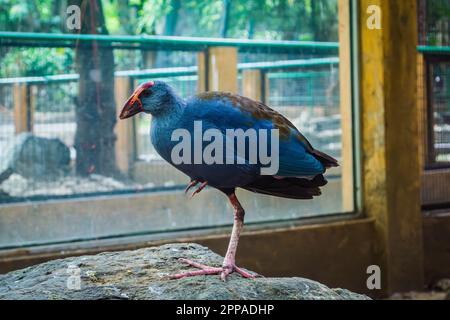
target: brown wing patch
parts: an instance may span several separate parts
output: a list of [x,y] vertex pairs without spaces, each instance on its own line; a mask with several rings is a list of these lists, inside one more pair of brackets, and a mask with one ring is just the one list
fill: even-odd
[[256,101],[242,96],[226,92],[207,92],[196,95],[198,98],[204,100],[225,99],[231,102],[233,106],[238,108],[243,111],[251,113],[255,119],[260,119],[271,120],[280,133],[280,137],[287,139],[291,133],[291,129],[294,130],[296,138],[306,146],[306,148],[310,151],[314,150],[309,142],[288,119],[276,111],[261,102]]

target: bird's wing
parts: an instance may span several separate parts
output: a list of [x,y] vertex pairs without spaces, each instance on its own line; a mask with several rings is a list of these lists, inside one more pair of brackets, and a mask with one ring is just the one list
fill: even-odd
[[[271,127],[279,129],[281,138],[292,134],[293,130],[295,136],[303,145],[306,150],[312,152],[314,149],[310,143],[288,119],[281,114],[261,102],[253,100],[249,98],[234,94],[225,92],[206,92],[197,95],[196,97],[200,103],[201,102],[208,106],[214,105],[217,106],[226,107],[222,112],[230,115],[234,114],[243,121],[247,120],[249,116],[254,120],[265,120],[271,123]],[[217,112],[214,107],[214,112]]]
[[278,129],[280,137],[279,150],[279,169],[277,176],[295,177],[296,176],[311,176],[323,173],[326,167],[337,165],[337,161],[327,155],[319,152],[313,148],[309,142],[298,130],[291,122],[282,115],[264,104],[245,97],[229,93],[213,92],[209,92],[198,95],[189,101],[187,110],[188,116],[191,120],[201,120],[209,125],[222,131],[228,128],[239,128],[245,130],[250,128],[259,129]]

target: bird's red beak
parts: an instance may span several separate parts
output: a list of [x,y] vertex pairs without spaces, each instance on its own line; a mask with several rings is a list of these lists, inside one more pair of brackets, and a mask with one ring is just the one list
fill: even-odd
[[137,88],[126,102],[123,107],[121,112],[119,116],[120,119],[126,119],[131,117],[143,111],[144,111],[143,105],[139,97],[142,92],[147,89],[154,85],[154,81],[150,81],[141,85]]

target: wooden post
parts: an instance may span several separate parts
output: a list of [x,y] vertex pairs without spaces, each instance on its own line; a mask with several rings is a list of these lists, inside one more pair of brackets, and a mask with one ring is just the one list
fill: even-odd
[[264,72],[262,78],[263,76],[264,86],[262,92],[263,90],[263,102],[268,105],[270,104],[270,83],[269,72]]
[[263,79],[263,73],[257,69],[252,70],[244,70],[242,73],[242,77],[243,95],[249,98],[253,99],[257,101],[263,101],[262,83]]
[[234,93],[238,93],[238,86],[237,77],[238,73],[237,66],[237,47],[213,47],[208,49],[207,60],[208,60],[207,69],[208,76],[207,91],[226,91]]
[[197,58],[197,92],[199,93],[207,91],[207,74],[206,58],[207,52],[203,51],[204,52],[199,52]]
[[351,72],[351,57],[350,12],[350,4],[348,0],[339,0],[338,4],[339,24],[339,62],[340,104],[341,124],[342,134],[341,139],[342,143],[341,162],[342,192],[342,208],[343,212],[352,212],[354,209],[354,199],[353,144],[352,134],[353,130],[352,109]]
[[[117,166],[122,173],[128,174],[132,164],[135,159],[136,148],[135,145],[135,117],[123,120],[118,120],[115,130],[116,136],[117,137],[115,146]],[[130,78],[126,77],[116,77],[115,82],[115,90],[116,112],[117,116],[119,114],[125,101],[128,99],[132,92],[132,88],[130,88]]]
[[29,131],[32,132],[34,131],[34,119],[36,107],[37,100],[36,97],[38,93],[38,87],[35,85],[31,85],[27,87],[29,88],[27,93],[29,98],[28,97],[29,107],[29,127],[30,125]]
[[15,83],[13,88],[14,106],[14,111],[15,133],[18,134],[24,132],[31,132],[31,111],[28,104],[27,84]]
[[429,152],[428,147],[427,120],[428,119],[427,104],[427,84],[426,65],[424,55],[421,53],[417,53],[417,93],[418,115],[418,123],[420,140],[419,145],[419,156],[421,172],[423,174]]
[[[381,268],[381,295],[387,295],[397,291],[406,291],[423,288],[423,259],[422,224],[420,202],[420,171],[418,150],[420,139],[418,132],[416,91],[417,79],[416,56],[417,34],[417,0],[392,1],[388,0],[360,0],[359,4],[360,64],[361,121],[362,139],[362,193],[364,210],[367,216],[375,218],[376,248],[376,263]],[[368,29],[367,21],[369,17],[367,8],[374,5],[381,9],[381,29]]]

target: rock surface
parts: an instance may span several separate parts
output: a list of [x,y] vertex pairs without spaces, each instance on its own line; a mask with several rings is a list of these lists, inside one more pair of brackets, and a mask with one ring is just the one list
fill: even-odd
[[35,136],[30,133],[21,133],[12,139],[0,154],[0,183],[8,178],[11,174],[16,173],[26,178],[50,179],[65,173],[69,170],[70,158],[70,150],[63,142],[55,138],[51,139]]
[[47,262],[0,276],[0,299],[334,299],[368,299],[368,297],[342,289],[331,289],[317,282],[301,278],[268,278],[244,279],[233,273],[225,283],[216,275],[185,278],[178,280],[169,280],[168,275],[187,270],[191,268],[181,263],[178,259],[183,257],[212,265],[220,265],[223,258],[204,247],[197,244],[185,243],[183,244],[171,244],[131,251],[107,252],[91,256],[74,257]]

